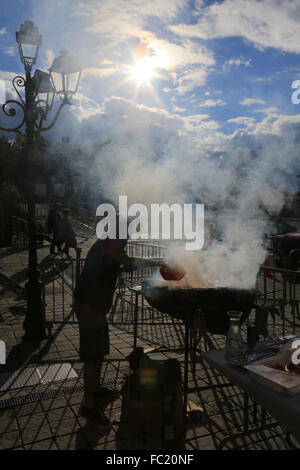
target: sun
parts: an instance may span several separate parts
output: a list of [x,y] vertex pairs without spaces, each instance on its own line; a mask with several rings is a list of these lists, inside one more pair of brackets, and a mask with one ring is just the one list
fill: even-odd
[[140,84],[150,84],[151,80],[155,75],[155,70],[156,66],[155,61],[153,57],[143,57],[145,58],[138,59],[135,63],[131,68],[130,73],[131,71],[131,77],[135,80]]
[[168,55],[162,51],[155,51],[156,53],[152,54],[148,47],[147,47],[142,44],[137,47],[135,52],[132,52],[132,59],[131,63],[123,66],[124,79],[118,86],[122,86],[130,82],[135,84],[134,93],[135,98],[141,93],[153,96],[156,102],[160,105],[158,96],[155,90],[155,86],[158,82],[158,80],[166,80],[166,71],[168,70],[170,62]]

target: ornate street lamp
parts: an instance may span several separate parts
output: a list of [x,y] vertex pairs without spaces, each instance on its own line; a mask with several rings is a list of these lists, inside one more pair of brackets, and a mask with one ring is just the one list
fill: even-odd
[[29,68],[30,71],[32,67],[36,62],[37,57],[42,38],[39,34],[38,28],[33,25],[35,24],[31,21],[25,21],[21,26],[19,31],[16,34],[16,41],[18,45],[21,60],[25,67],[25,69]]
[[[25,76],[18,75],[12,80],[13,86],[20,100],[7,100],[2,106],[4,116],[20,120],[11,127],[0,127],[1,131],[14,132],[24,135],[25,155],[27,168],[34,172],[33,156],[35,152],[35,143],[40,133],[52,129],[64,105],[69,104],[72,97],[77,91],[81,72],[75,60],[64,51],[59,58],[54,59],[49,73],[38,70],[32,75],[32,68],[36,61],[42,38],[33,22],[25,21],[16,34],[16,38],[22,63],[24,64]],[[25,331],[24,340],[40,341],[46,337],[45,330],[45,313],[42,298],[42,287],[39,281],[39,275],[37,259],[36,227],[35,214],[34,179],[31,174],[30,181],[27,181],[29,187],[26,191],[28,202],[29,240],[29,261],[28,280],[26,284],[27,294],[27,310],[23,327]],[[49,126],[42,126],[51,111],[55,93],[59,96],[62,100]],[[17,109],[22,110],[22,117],[17,113]]]
[[70,103],[71,98],[77,91],[81,74],[81,70],[74,58],[69,55],[67,51],[62,51],[60,56],[57,58],[55,58],[50,69],[51,78],[56,92],[64,102]]
[[55,92],[49,73],[44,72],[40,70],[36,70],[34,74],[34,80],[35,96],[34,94],[36,105],[40,114],[46,119],[48,112],[51,111],[53,103]]

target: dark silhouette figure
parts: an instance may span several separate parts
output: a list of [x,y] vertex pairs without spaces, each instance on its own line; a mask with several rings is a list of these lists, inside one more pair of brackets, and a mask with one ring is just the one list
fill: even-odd
[[55,252],[55,246],[57,246],[58,252],[61,251],[60,242],[59,244],[58,235],[58,227],[61,217],[58,204],[56,203],[55,203],[50,210],[48,214],[47,221],[47,229],[49,234],[53,234],[50,247],[50,254],[54,254]]
[[60,246],[64,243],[64,247],[63,251],[68,257],[69,255],[69,249],[72,248],[76,251],[77,249],[77,242],[75,233],[73,229],[70,221],[69,218],[70,213],[68,209],[64,209],[63,212],[63,216],[58,222],[58,242]]

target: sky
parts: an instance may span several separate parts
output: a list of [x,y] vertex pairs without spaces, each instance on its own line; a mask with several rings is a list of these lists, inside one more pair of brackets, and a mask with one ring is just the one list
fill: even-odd
[[[37,67],[46,71],[60,51],[67,50],[77,59],[83,70],[78,93],[73,97],[72,106],[65,106],[56,125],[46,136],[58,140],[67,136],[76,143],[87,148],[95,142],[103,143],[86,178],[92,188],[100,186],[108,199],[117,201],[118,195],[127,195],[130,202],[203,202],[222,232],[223,245],[213,246],[213,253],[224,262],[209,263],[217,272],[224,271],[224,278],[240,279],[242,286],[251,285],[265,253],[262,240],[266,227],[265,210],[272,214],[280,212],[286,193],[298,190],[296,174],[300,174],[299,155],[300,129],[300,104],[292,103],[293,82],[300,79],[300,0],[14,0],[0,0],[0,79],[5,80],[7,99],[15,96],[8,82],[17,73],[23,73],[15,41],[15,32],[26,19],[34,21],[43,37]],[[0,115],[0,125],[4,125],[4,119]],[[240,269],[241,263],[250,269]],[[60,102],[58,97],[53,111]]]
[[73,112],[79,122],[97,113],[106,112],[108,107],[118,107],[124,114],[132,108],[168,118],[193,140],[200,142],[209,136],[231,135],[243,129],[251,133],[264,131],[279,132],[276,123],[281,127],[285,121],[298,122],[299,105],[291,103],[292,82],[300,78],[299,55],[300,51],[299,30],[300,0],[227,0],[215,2],[211,1],[165,0],[84,0],[0,0],[1,7],[0,30],[0,69],[9,77],[8,73],[22,72],[15,41],[15,32],[24,20],[31,19],[37,24],[43,39],[37,66],[46,70],[62,49],[68,49],[84,68],[78,96],[74,101],[76,108]]

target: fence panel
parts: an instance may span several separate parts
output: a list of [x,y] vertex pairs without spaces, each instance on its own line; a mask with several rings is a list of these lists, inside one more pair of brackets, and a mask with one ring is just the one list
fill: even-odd
[[[299,304],[300,300],[300,273],[296,271],[291,271],[263,266],[259,268],[256,283],[257,296],[256,301],[256,308],[264,308],[271,313],[277,313],[275,321],[283,329],[284,335],[287,330],[295,335],[300,322]],[[162,313],[150,306],[141,294],[136,298],[135,286],[140,285],[142,281],[153,276],[154,271],[158,268],[146,268],[130,273],[124,272],[120,273],[115,294],[113,307],[108,318],[111,324],[125,327],[131,331],[135,320],[136,304],[138,309],[138,325],[154,325],[158,326],[175,324],[171,316]],[[79,257],[70,261],[62,260],[57,260],[56,267],[53,278],[45,276],[45,292],[47,319],[56,323],[77,321],[72,310],[73,294],[77,278],[82,270],[85,260]],[[126,250],[130,256],[149,258],[166,257],[166,247],[136,242],[129,242]]]
[[17,248],[28,248],[28,221],[24,219],[17,217],[13,216],[12,219],[12,245]]
[[257,305],[265,308],[276,315],[277,312],[277,320],[279,319],[279,315],[283,334],[285,334],[288,327],[288,333],[296,334],[296,330],[300,327],[300,316],[299,312],[300,292],[300,272],[263,266],[261,266],[257,276],[256,288],[258,293],[257,300]]
[[[77,322],[76,317],[72,311],[73,293],[76,284],[76,280],[82,271],[84,265],[85,259],[80,258],[80,251],[78,251],[77,259],[67,260],[56,258],[55,265],[50,272],[44,271],[42,274],[42,279],[44,286],[46,303],[47,319],[54,323]],[[156,268],[145,268],[131,273],[120,273],[115,294],[114,305],[116,305],[118,301],[124,294],[124,289],[125,283],[132,285],[137,283],[151,276]],[[146,258],[165,256],[166,248],[153,245],[148,245],[128,242],[127,253],[131,256]],[[124,320],[125,316],[129,320],[128,311],[123,317],[118,319],[118,323],[131,323]],[[109,319],[112,323],[117,322],[117,318],[113,315],[110,315]]]

